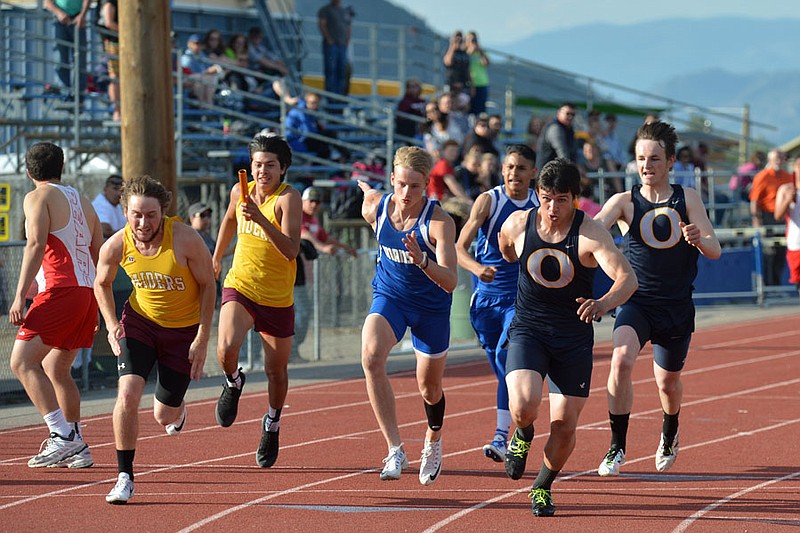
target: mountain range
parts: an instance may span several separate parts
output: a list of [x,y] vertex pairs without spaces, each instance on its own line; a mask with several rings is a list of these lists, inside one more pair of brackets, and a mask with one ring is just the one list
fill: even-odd
[[[800,19],[760,20],[732,17],[703,19],[674,18],[631,25],[598,24],[536,34],[524,39],[491,48],[580,75],[740,117],[744,104],[749,106],[751,120],[773,127],[753,126],[752,137],[773,144],[782,144],[800,135],[800,62],[796,53],[800,46]],[[625,103],[638,104],[643,98],[634,92],[614,91]],[[687,108],[686,113],[704,115],[704,111]],[[706,113],[712,122],[719,119],[712,113]],[[737,128],[736,124],[724,124],[725,129]]]

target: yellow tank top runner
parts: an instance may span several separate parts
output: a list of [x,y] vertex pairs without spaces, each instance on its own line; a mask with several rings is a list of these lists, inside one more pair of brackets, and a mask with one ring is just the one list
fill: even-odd
[[[288,307],[293,305],[293,291],[296,273],[296,260],[289,261],[278,251],[261,226],[245,219],[237,203],[236,213],[238,240],[235,250],[232,266],[224,280],[224,287],[232,288],[257,304],[272,307]],[[275,205],[281,193],[288,185],[283,182],[258,208],[274,227],[281,229],[275,214]],[[252,192],[256,182],[252,181],[248,184],[248,191]]]
[[157,253],[153,256],[142,255],[135,247],[132,231],[129,225],[125,225],[123,253],[120,265],[130,277],[134,289],[129,299],[130,304],[134,311],[163,327],[170,328],[185,327],[200,323],[199,305],[200,295],[199,287],[188,266],[178,264],[173,248],[173,223],[183,223],[176,217],[165,217],[163,222],[164,230],[162,243]]

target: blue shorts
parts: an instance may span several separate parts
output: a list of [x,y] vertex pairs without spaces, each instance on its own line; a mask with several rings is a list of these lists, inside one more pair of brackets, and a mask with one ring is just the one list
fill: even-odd
[[450,321],[449,312],[425,313],[400,305],[396,300],[380,294],[374,294],[369,314],[378,314],[386,319],[394,332],[397,342],[401,340],[405,334],[407,328],[411,328],[413,348],[425,355],[433,357],[445,356],[449,348],[450,330]]
[[693,304],[690,300],[689,303],[658,306],[650,306],[627,302],[617,309],[614,329],[624,325],[632,327],[635,331],[640,343],[640,349],[650,340],[654,350],[654,360],[659,367],[671,372],[676,372],[683,369],[687,355],[692,334],[694,330],[695,309]]
[[506,375],[515,370],[523,369],[536,371],[547,380],[550,393],[585,398],[589,396],[593,364],[593,334],[570,337],[557,337],[530,330],[530,328],[512,327],[509,333],[509,340],[507,346]]
[[504,333],[508,330],[514,315],[514,309],[515,297],[489,296],[476,291],[472,297],[470,308],[470,321],[481,345],[484,349],[494,351],[498,350],[505,341]]

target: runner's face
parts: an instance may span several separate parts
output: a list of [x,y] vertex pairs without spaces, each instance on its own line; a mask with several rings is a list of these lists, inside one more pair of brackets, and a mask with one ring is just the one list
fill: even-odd
[[660,185],[668,183],[669,177],[669,173],[675,161],[675,156],[666,157],[664,148],[658,141],[652,140],[638,140],[636,144],[636,158],[637,168],[643,185],[652,186]]
[[251,165],[251,174],[256,181],[257,187],[262,194],[270,194],[275,191],[281,182],[282,175],[285,169],[281,166],[276,154],[269,152],[257,152],[253,154]]
[[510,153],[504,160],[502,170],[506,192],[512,199],[522,199],[527,197],[529,187],[536,171],[536,167],[534,163],[517,153]]
[[558,226],[560,222],[572,220],[572,216],[575,209],[575,200],[572,193],[563,193],[551,190],[547,190],[539,188],[538,194],[541,205],[540,211],[542,214],[542,218],[546,225],[551,226]]
[[405,167],[395,167],[392,177],[392,183],[395,195],[403,209],[408,208],[421,201],[424,197],[427,185],[427,178],[420,173]]
[[126,218],[128,223],[131,227],[135,238],[138,242],[146,243],[150,242],[158,236],[160,231],[163,218],[163,213],[160,204],[156,198],[141,196],[132,196],[128,201],[126,212]]

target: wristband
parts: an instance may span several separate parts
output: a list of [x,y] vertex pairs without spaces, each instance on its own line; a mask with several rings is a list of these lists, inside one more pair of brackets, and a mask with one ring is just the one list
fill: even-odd
[[428,257],[426,252],[423,252],[423,260],[419,263],[417,264],[418,268],[419,268],[424,271],[428,266]]

